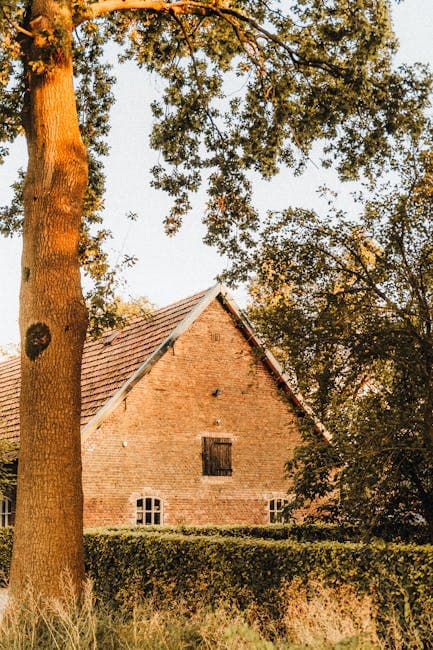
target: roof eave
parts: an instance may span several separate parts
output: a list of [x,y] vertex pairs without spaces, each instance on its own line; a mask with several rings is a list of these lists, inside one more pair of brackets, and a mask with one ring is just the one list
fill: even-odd
[[289,396],[294,405],[312,422],[316,431],[323,437],[326,442],[330,443],[332,439],[332,435],[314,413],[312,409],[301,394],[292,387],[289,377],[283,370],[282,366],[275,357],[263,344],[253,329],[247,318],[234,300],[222,285],[220,293],[223,302],[226,307],[232,314],[244,330],[247,336],[247,340],[255,347],[261,350],[261,358],[267,365],[278,382]]

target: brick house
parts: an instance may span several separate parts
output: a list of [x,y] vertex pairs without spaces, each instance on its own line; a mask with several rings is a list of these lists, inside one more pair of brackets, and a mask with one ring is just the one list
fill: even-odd
[[[109,332],[102,339],[86,342],[82,373],[82,431],[84,514],[85,526],[132,524],[219,524],[240,523],[261,524],[276,520],[287,498],[288,482],[284,475],[284,464],[300,441],[297,413],[314,417],[299,395],[292,390],[275,358],[261,347],[250,325],[223,287],[217,286],[154,312],[150,318],[135,318],[122,330]],[[19,358],[0,363],[0,435],[17,441],[19,428],[18,394],[19,390]],[[0,524],[5,525],[13,521],[13,499],[1,501]],[[323,433],[320,423],[315,420],[316,428]]]

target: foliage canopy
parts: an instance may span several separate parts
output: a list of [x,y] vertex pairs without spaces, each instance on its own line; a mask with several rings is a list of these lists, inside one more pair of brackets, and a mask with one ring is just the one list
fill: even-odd
[[297,495],[295,507],[319,496],[329,496],[325,511],[330,516],[373,525],[390,518],[396,520],[416,514],[426,518],[432,530],[433,510],[433,341],[432,337],[433,297],[433,209],[431,135],[428,131],[418,149],[400,153],[400,172],[393,187],[388,183],[366,202],[361,217],[350,219],[346,214],[333,210],[325,217],[300,209],[291,209],[270,218],[253,263],[258,272],[252,291],[255,302],[250,315],[290,369],[299,385],[314,405],[318,415],[332,432],[332,444],[318,440],[317,434],[306,427],[305,442],[288,465]]
[[[269,179],[283,164],[300,171],[315,140],[326,141],[324,164],[336,163],[343,178],[355,178],[361,169],[371,173],[392,148],[395,136],[421,129],[423,109],[427,102],[430,79],[423,67],[392,69],[392,56],[396,49],[387,0],[334,0],[325,4],[320,0],[300,0],[284,3],[247,0],[227,2],[153,2],[149,0],[128,2],[74,0],[66,3],[73,10],[73,56],[76,94],[81,133],[88,152],[89,183],[84,203],[80,253],[82,267],[96,282],[97,291],[113,284],[101,246],[111,233],[100,227],[104,188],[103,158],[108,152],[109,112],[114,100],[115,77],[104,57],[104,47],[111,42],[121,46],[120,60],[134,60],[137,65],[161,77],[164,88],[160,99],[152,105],[154,124],[149,144],[162,153],[162,162],[153,169],[154,185],[171,195],[174,204],[165,221],[167,233],[175,233],[189,209],[191,194],[206,182],[209,196],[205,217],[208,244],[218,242],[223,250],[249,243],[260,219],[251,202],[251,169]],[[25,125],[28,74],[49,75],[67,46],[63,24],[50,24],[32,14],[37,3],[26,0],[2,0],[0,11],[0,161],[7,155],[8,145],[22,133]],[[22,224],[22,173],[15,186],[15,200],[0,211],[0,231],[7,236],[20,231]]]

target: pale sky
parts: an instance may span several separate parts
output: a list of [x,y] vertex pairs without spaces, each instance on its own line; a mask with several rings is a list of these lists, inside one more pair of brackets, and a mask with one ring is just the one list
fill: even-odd
[[[161,306],[212,285],[215,277],[224,267],[224,262],[214,250],[202,244],[203,229],[200,219],[205,199],[204,194],[198,196],[192,214],[176,237],[170,239],[164,234],[162,222],[168,202],[164,194],[151,189],[149,185],[149,169],[157,161],[157,154],[148,148],[148,136],[150,129],[150,100],[159,93],[158,82],[130,64],[115,67],[118,80],[116,91],[117,101],[112,113],[111,152],[106,164],[107,184],[105,223],[113,231],[114,237],[109,246],[114,263],[123,253],[136,255],[140,261],[125,274],[124,297],[145,295],[154,303]],[[325,183],[339,193],[341,205],[348,205],[348,188],[340,184],[334,174],[315,167],[313,154],[311,163],[302,178],[293,178],[289,172],[283,172],[269,184],[258,180],[255,187],[256,203],[260,210],[279,209],[293,205],[320,210],[322,204],[316,193],[317,188]],[[433,0],[406,0],[395,8],[394,21],[400,44],[399,61],[433,63]],[[0,347],[18,341],[18,304],[21,240],[0,238],[0,292],[2,311],[0,322]],[[26,164],[25,143],[21,140],[14,147],[8,161],[0,170],[1,204],[5,204],[10,196],[8,189],[15,177],[17,168]],[[141,216],[137,222],[126,221],[125,214],[130,211],[136,212]],[[245,292],[241,290],[235,294],[241,303],[245,301]]]

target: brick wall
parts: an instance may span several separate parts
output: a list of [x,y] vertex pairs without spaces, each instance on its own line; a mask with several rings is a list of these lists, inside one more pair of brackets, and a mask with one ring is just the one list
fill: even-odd
[[[300,440],[295,418],[289,404],[282,399],[270,373],[256,358],[245,338],[216,299],[141,381],[137,384],[124,401],[85,442],[83,450],[83,473],[85,504],[85,525],[136,524],[136,500],[145,496],[160,499],[163,505],[163,520],[165,524],[188,523],[193,524],[268,523],[268,503],[271,498],[283,496],[287,491],[288,484],[284,477],[284,464]],[[232,476],[202,476],[202,436],[230,438],[232,442]],[[217,388],[222,392],[217,397],[212,394]]]

